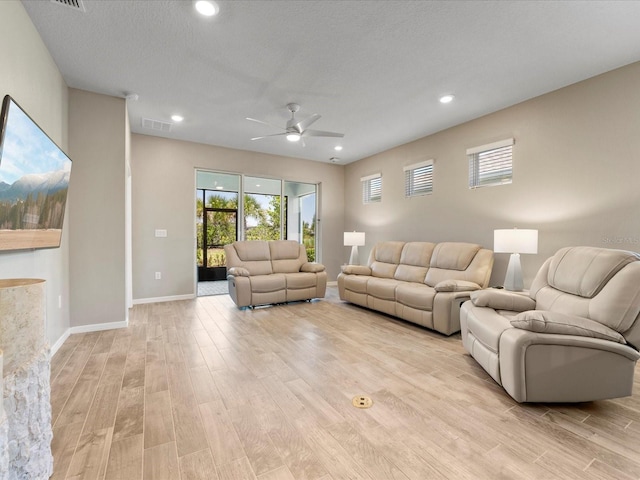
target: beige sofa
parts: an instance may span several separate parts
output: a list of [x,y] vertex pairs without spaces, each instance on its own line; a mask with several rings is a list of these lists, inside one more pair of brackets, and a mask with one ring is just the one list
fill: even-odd
[[518,402],[579,402],[632,395],[635,362],[640,358],[637,348],[640,344],[640,259],[637,253],[590,247],[568,247],[560,250],[545,262],[535,277],[528,295],[491,289],[471,293],[471,299],[461,308],[462,339],[464,347],[487,372]]
[[325,296],[327,276],[323,264],[308,262],[305,247],[294,240],[278,240],[274,241],[238,241],[224,247],[226,257],[229,294],[238,307],[244,307],[268,304],[272,304],[321,298]]
[[470,297],[470,292],[487,286],[493,266],[493,252],[475,244],[448,242],[441,243],[388,241],[376,244],[371,251],[366,266],[346,265],[338,276],[339,297],[343,300],[407,320],[448,335],[460,331],[459,314],[460,305]]

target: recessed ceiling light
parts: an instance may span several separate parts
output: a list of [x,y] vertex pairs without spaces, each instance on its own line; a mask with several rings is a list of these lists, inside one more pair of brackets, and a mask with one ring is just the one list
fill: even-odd
[[440,102],[445,104],[453,101],[455,97],[453,94],[446,94],[448,95],[443,95],[439,100]]
[[184,119],[184,117],[180,115],[172,115],[171,118],[174,122],[182,122]]
[[219,7],[215,1],[209,0],[196,0],[195,3],[195,8],[201,15],[210,17],[211,16],[215,16],[219,11]]
[[336,151],[340,151],[344,148],[342,146],[338,145],[334,147],[334,150]]
[[291,142],[296,142],[300,140],[301,136],[300,134],[296,133],[290,133],[286,135],[286,139]]
[[224,187],[222,186],[216,186],[215,188],[218,190],[223,190]]

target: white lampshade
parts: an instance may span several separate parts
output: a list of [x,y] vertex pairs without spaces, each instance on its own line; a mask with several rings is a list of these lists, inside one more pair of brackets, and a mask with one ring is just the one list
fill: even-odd
[[354,231],[352,232],[344,232],[344,246],[365,246],[365,232],[358,232]]
[[500,229],[494,230],[494,252],[499,253],[513,253],[536,254],[538,250],[538,230],[532,229],[515,229]]

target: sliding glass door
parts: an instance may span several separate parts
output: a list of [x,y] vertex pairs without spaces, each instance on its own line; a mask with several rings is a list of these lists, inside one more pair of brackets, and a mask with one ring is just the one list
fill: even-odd
[[205,171],[196,171],[196,254],[198,273],[198,281],[226,280],[226,261],[223,247],[239,239],[252,240],[268,240],[285,239],[294,240],[304,245],[309,261],[321,261],[318,257],[318,229],[317,208],[318,186],[314,184],[288,181],[278,179]]
[[238,210],[240,175],[220,174],[209,172],[198,172],[197,176],[196,205],[196,224],[197,248],[196,255],[198,271],[198,281],[214,281],[226,279],[226,260],[223,246],[232,243],[238,239]]

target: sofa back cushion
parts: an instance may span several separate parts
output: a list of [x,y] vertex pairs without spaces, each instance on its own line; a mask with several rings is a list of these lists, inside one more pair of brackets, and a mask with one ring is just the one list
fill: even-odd
[[273,273],[271,262],[271,255],[268,241],[237,241],[224,247],[226,256],[227,267],[242,267],[248,270],[251,275],[264,275]]
[[269,242],[269,246],[271,254],[271,262],[274,273],[292,273],[299,272],[301,265],[307,261],[306,253],[304,246],[293,240],[274,240]]
[[463,280],[475,283],[484,288],[488,283],[493,264],[493,254],[491,250],[483,249],[480,245],[460,242],[443,242],[436,245],[431,258],[430,267],[426,275],[425,283],[431,287],[444,280]]
[[433,251],[436,245],[428,242],[407,242],[402,249],[399,264],[394,274],[394,278],[398,280],[420,283],[424,282],[430,263]]
[[640,313],[640,259],[636,253],[592,247],[568,247],[560,250],[543,264],[531,285],[530,294],[536,301],[536,310],[547,310],[584,317],[598,322],[622,334],[633,345],[640,346],[640,322],[636,322]]
[[399,263],[405,242],[393,241],[388,241],[375,244],[370,254],[368,264],[372,271],[372,277],[393,278]]

